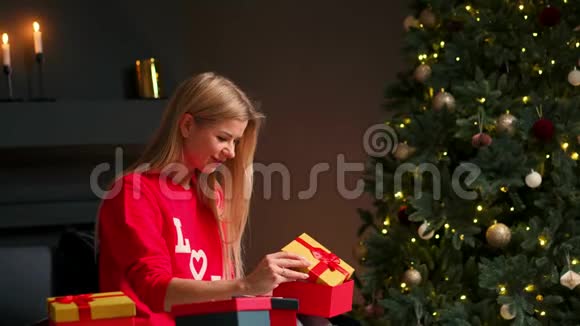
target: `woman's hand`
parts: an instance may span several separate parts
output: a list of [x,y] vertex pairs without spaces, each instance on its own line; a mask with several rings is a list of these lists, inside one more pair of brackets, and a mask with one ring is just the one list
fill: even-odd
[[290,269],[293,268],[305,268],[311,264],[306,259],[296,254],[283,252],[279,252],[265,256],[255,269],[245,278],[242,281],[245,294],[250,295],[261,295],[270,292],[280,284],[284,282],[299,280],[304,280],[308,278],[308,274],[302,273]]

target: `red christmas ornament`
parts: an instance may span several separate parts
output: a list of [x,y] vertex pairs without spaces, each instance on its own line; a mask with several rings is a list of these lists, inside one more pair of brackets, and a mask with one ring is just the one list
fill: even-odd
[[550,6],[546,6],[540,13],[538,17],[540,24],[547,27],[551,27],[556,25],[560,23],[561,17],[561,13],[559,9],[555,7]]
[[398,219],[400,224],[404,225],[408,225],[412,222],[409,220],[409,216],[407,212],[407,207],[408,206],[404,205],[400,207],[397,214]]
[[533,133],[537,139],[544,141],[549,141],[553,138],[554,132],[554,127],[553,123],[549,120],[545,118],[542,118],[537,121],[534,124],[532,128]]
[[492,137],[487,134],[482,132],[481,133],[475,134],[472,138],[472,146],[476,148],[485,147],[491,145],[492,141]]
[[384,313],[384,308],[381,306],[377,304],[370,304],[366,306],[365,307],[365,312],[367,315],[367,316],[372,318],[375,317],[375,318],[378,317],[382,316]]

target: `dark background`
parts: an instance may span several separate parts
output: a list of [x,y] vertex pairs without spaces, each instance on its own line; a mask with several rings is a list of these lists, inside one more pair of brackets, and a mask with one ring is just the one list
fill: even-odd
[[[256,161],[265,164],[281,163],[290,171],[291,199],[282,199],[281,177],[274,177],[271,199],[264,199],[263,179],[257,176],[246,249],[248,266],[252,267],[265,254],[276,251],[303,231],[308,233],[343,258],[357,266],[351,253],[359,223],[356,207],[370,207],[369,197],[350,200],[342,198],[337,189],[337,155],[344,154],[347,162],[364,162],[366,157],[362,144],[364,129],[387,118],[381,109],[384,86],[393,80],[402,63],[399,52],[403,30],[402,21],[408,10],[398,1],[169,1],[77,1],[69,0],[35,1],[0,1],[0,31],[10,34],[16,95],[24,99],[30,96],[32,61],[32,21],[40,21],[44,44],[46,93],[57,99],[56,106],[74,101],[75,114],[50,115],[56,104],[31,104],[0,103],[0,124],[11,125],[12,131],[0,134],[0,233],[0,324],[17,325],[41,316],[44,308],[42,298],[51,293],[52,251],[62,231],[69,225],[88,229],[95,216],[98,203],[88,187],[90,171],[98,164],[113,161],[115,145],[125,148],[125,161],[129,162],[137,156],[141,147],[134,145],[135,126],[148,126],[138,131],[147,135],[157,123],[151,112],[141,115],[138,109],[129,110],[127,94],[126,69],[133,66],[135,59],[153,56],[161,62],[161,77],[166,95],[170,95],[178,82],[197,72],[213,71],[231,78],[252,97],[260,101],[267,120],[259,141]],[[112,132],[121,136],[103,144],[66,132],[68,125],[93,131],[95,124],[102,127],[102,135]],[[310,170],[316,163],[330,164],[330,170],[318,176],[318,191],[312,199],[298,200],[298,193],[308,188]],[[108,123],[121,117],[130,121],[125,128],[111,129]],[[347,173],[347,187],[352,190],[361,173]],[[163,102],[146,102],[142,110],[163,106]],[[43,144],[44,139],[64,139],[63,143]],[[38,141],[20,142],[23,134]],[[93,117],[100,107],[104,111],[98,120]],[[43,110],[42,120],[35,113]]]

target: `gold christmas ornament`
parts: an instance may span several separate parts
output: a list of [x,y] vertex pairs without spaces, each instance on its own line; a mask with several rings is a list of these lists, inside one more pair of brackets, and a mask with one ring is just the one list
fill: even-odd
[[422,277],[420,272],[414,269],[407,269],[409,270],[405,271],[402,277],[402,282],[409,286],[416,286],[420,284],[422,280]]
[[424,223],[418,228],[418,234],[420,238],[424,240],[427,240],[431,239],[434,235],[434,230],[430,231],[431,232],[426,233],[426,231],[429,226],[430,225],[426,222],[422,222]]
[[452,111],[454,110],[456,104],[455,99],[450,93],[446,92],[442,91],[444,92],[439,92],[433,99],[432,105],[434,110],[439,111],[445,107],[449,110]]
[[432,70],[430,66],[426,64],[421,64],[415,69],[414,73],[414,77],[418,82],[423,83],[427,81],[430,77],[432,73]]
[[498,248],[502,248],[506,246],[510,242],[511,238],[511,230],[505,224],[501,223],[497,223],[492,225],[487,229],[486,234],[486,239],[488,243],[491,247]]
[[420,12],[419,21],[425,26],[431,28],[435,26],[437,22],[437,19],[435,15],[432,11],[431,9],[427,8]]
[[568,81],[571,85],[576,86],[580,86],[580,70],[577,70],[576,67],[568,74]]
[[572,290],[577,286],[580,284],[580,274],[576,273],[575,271],[569,270],[569,271],[562,275],[560,279],[560,284]]
[[500,314],[503,319],[507,320],[511,320],[515,318],[516,317],[515,310],[513,313],[510,305],[504,304],[500,307]]
[[396,148],[395,153],[394,151],[393,155],[397,160],[402,161],[406,160],[407,159],[415,152],[415,148],[414,148],[410,146],[405,143],[399,143]]
[[515,134],[515,125],[517,121],[516,117],[508,113],[506,113],[499,116],[497,122],[497,131],[500,133],[505,133],[511,135]]
[[412,28],[419,28],[420,22],[414,16],[410,15],[404,19],[403,24],[405,31],[409,31]]

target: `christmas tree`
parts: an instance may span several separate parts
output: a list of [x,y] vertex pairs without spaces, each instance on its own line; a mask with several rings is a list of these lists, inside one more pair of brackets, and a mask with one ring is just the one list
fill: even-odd
[[386,109],[393,117],[373,131],[381,131],[382,142],[372,142],[382,150],[371,151],[366,178],[366,189],[375,199],[373,209],[358,211],[362,221],[356,253],[364,268],[357,280],[366,303],[359,311],[368,325],[580,325],[580,166],[580,69],[580,0],[415,0],[411,6],[411,15],[404,20],[405,34],[403,52],[409,66],[385,92]]

